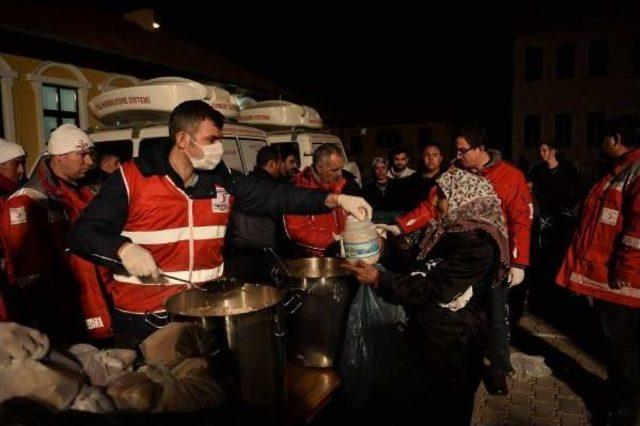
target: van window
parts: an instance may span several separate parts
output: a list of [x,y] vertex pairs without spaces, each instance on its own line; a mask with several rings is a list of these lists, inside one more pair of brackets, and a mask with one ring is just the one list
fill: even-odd
[[[242,145],[246,162],[250,164],[251,169],[246,169],[243,164],[236,139],[232,138],[224,138],[221,140],[224,150],[223,160],[227,167],[243,172],[246,170],[251,170],[255,164],[257,150],[266,145],[266,142],[262,140],[243,140]],[[160,137],[158,138],[149,138],[140,141],[139,156],[147,155],[154,145],[158,143],[168,143],[169,137]]]
[[99,159],[101,155],[113,154],[119,157],[122,163],[131,159],[132,158],[133,146],[132,141],[128,140],[118,140],[114,141],[103,141],[94,143],[94,148]]
[[[346,155],[343,148],[341,144],[332,142],[325,142],[331,144],[339,148],[341,151],[346,161]],[[315,142],[317,143],[312,143],[312,148],[314,152],[317,148],[326,143]]]
[[224,153],[223,160],[227,167],[238,170],[242,172],[245,170],[243,166],[238,147],[236,139],[232,138],[223,138],[221,142],[224,149]]
[[260,149],[267,146],[267,142],[262,139],[239,139],[240,147],[246,168],[246,172],[252,171],[256,164],[257,154]]

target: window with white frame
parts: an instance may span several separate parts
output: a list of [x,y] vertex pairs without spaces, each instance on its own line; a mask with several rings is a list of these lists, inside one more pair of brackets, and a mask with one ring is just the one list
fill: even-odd
[[80,125],[78,104],[78,98],[77,89],[73,88],[48,84],[42,84],[42,91],[43,121],[44,136],[47,140],[51,131],[63,124],[69,123],[78,126]]
[[[37,115],[37,124],[39,136],[38,140],[41,151],[45,149],[48,137],[52,129],[64,123],[73,123],[84,129],[88,127],[89,122],[88,113],[88,91],[91,87],[90,83],[78,68],[70,64],[51,62],[43,62],[31,73],[26,76],[34,91]],[[51,75],[52,69],[65,70],[65,74],[70,75],[72,78],[63,78]]]

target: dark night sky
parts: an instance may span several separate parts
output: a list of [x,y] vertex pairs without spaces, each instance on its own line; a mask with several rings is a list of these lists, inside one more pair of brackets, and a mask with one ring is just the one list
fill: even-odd
[[638,12],[640,1],[584,0],[578,3],[554,0],[520,0],[496,9],[497,2],[423,2],[416,7],[387,2],[382,6],[360,5],[347,7],[323,2],[298,2],[287,6],[257,7],[248,3],[243,7],[226,8],[217,2],[207,6],[201,1],[184,0],[170,3],[147,0],[124,0],[98,3],[118,13],[140,6],[152,7],[163,30],[195,42],[253,69],[294,93],[298,100],[317,107],[324,116],[345,124],[394,123],[444,119],[457,123],[474,119],[488,125],[495,137],[502,139],[509,136],[513,29],[531,25],[552,25],[557,22],[608,17]]

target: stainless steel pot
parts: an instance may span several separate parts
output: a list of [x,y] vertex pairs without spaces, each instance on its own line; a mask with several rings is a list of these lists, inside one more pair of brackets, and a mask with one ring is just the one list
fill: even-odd
[[286,293],[294,295],[300,299],[302,305],[287,317],[287,330],[288,334],[287,345],[288,360],[299,365],[311,367],[329,367],[333,366],[342,342],[349,308],[357,286],[350,272],[343,268],[344,259],[332,258],[305,258],[284,261],[289,274],[277,267],[274,270],[274,279],[281,283]]
[[271,286],[237,282],[239,281],[220,279],[206,284],[206,292],[196,289],[186,290],[167,299],[165,305],[171,321],[189,321],[200,325],[213,334],[216,342],[216,354],[212,360],[214,373],[220,377],[231,376],[239,387],[240,398],[265,410],[274,418],[281,418],[284,412],[286,398],[284,330],[282,326],[282,307],[283,291]]

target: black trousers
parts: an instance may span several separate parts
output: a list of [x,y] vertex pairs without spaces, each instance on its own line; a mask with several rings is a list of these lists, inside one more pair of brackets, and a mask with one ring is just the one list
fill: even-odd
[[422,364],[422,375],[426,392],[424,409],[432,419],[441,419],[449,425],[469,425],[472,417],[475,395],[481,380],[487,328],[485,315],[468,306],[457,312],[452,312],[438,306],[411,324],[408,330],[408,336]]
[[510,342],[509,307],[508,299],[509,293],[509,285],[505,283],[499,286],[494,286],[487,292],[486,299],[486,308],[489,318],[489,329],[487,341],[487,355],[491,363],[491,368],[509,373],[511,370],[509,340]]
[[611,389],[610,395],[613,408],[637,409],[639,405],[640,391],[640,360],[638,342],[638,336],[640,321],[640,309],[625,306],[604,301],[599,301],[600,321],[606,344],[607,364]]

